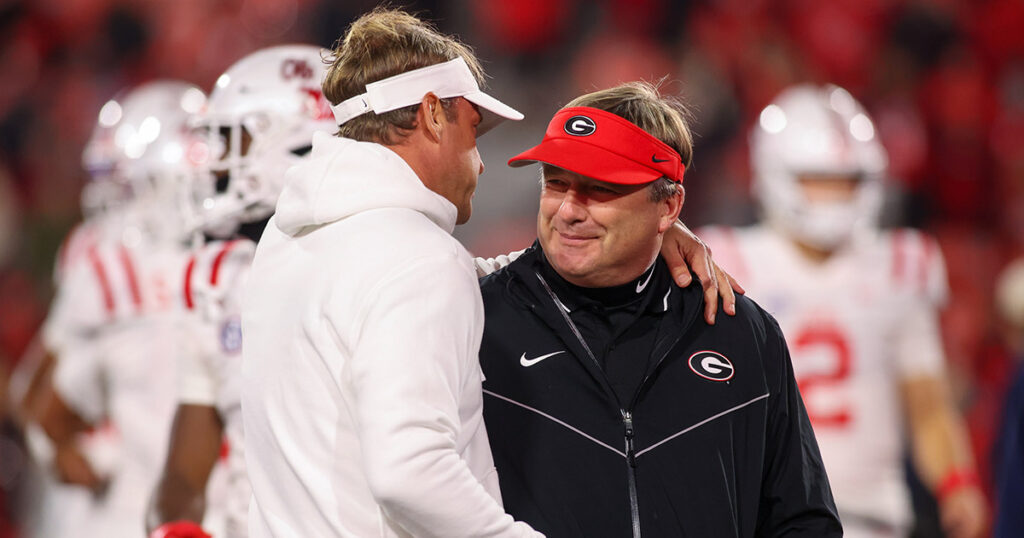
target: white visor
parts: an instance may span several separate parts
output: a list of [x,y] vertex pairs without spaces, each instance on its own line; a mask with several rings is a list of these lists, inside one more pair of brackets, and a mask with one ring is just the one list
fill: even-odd
[[477,128],[477,136],[482,135],[505,119],[520,120],[525,116],[521,113],[480,90],[475,78],[462,57],[460,57],[449,61],[406,72],[366,85],[366,93],[351,98],[331,107],[336,121],[339,126],[369,111],[380,114],[419,103],[428,92],[433,92],[440,98],[462,97],[480,107],[482,119]]

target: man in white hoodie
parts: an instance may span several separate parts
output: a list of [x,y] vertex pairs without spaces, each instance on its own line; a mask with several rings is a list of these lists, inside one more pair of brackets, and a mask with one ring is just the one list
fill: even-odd
[[520,119],[522,115],[479,90],[483,72],[469,49],[413,17],[398,11],[377,10],[355,21],[337,49],[323,86],[343,135],[317,134],[308,161],[290,170],[274,216],[258,245],[243,306],[243,378],[242,401],[247,463],[253,490],[249,520],[250,536],[381,536],[498,537],[542,536],[504,513],[482,416],[481,373],[477,356],[484,321],[474,262],[450,232],[470,217],[472,194],[483,168],[475,138],[501,118]]

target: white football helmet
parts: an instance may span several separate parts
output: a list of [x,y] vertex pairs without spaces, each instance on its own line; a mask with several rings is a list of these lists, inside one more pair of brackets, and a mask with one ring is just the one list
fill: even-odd
[[260,50],[241,59],[218,78],[205,110],[197,119],[197,129],[205,132],[209,141],[208,173],[200,174],[193,185],[187,218],[193,227],[216,235],[231,233],[239,224],[264,218],[272,213],[283,185],[285,171],[311,150],[312,138],[314,131],[336,131],[337,127],[328,101],[323,97],[321,85],[326,69],[320,47],[308,45],[283,45]]
[[[751,135],[751,162],[753,170],[753,188],[769,222],[806,244],[829,251],[836,249],[862,229],[869,229],[876,225],[881,211],[883,188],[882,181],[888,165],[887,156],[872,122],[862,105],[845,90],[836,86],[797,85],[784,91],[762,111]],[[859,177],[855,194],[849,202],[808,202],[800,186],[799,178],[806,177],[824,181],[834,177]]]
[[80,203],[84,218],[93,219],[112,213],[128,201],[127,192],[120,188],[113,179],[117,153],[113,141],[113,131],[99,122],[94,128],[91,136],[84,149],[82,156],[82,165],[88,176],[81,192]]
[[131,89],[107,102],[101,109],[96,127],[83,155],[83,165],[90,174],[90,182],[83,192],[83,210],[89,212],[99,209],[105,212],[116,211],[125,225],[134,225],[161,239],[181,239],[184,234],[179,205],[183,192],[195,174],[195,156],[197,141],[191,130],[191,118],[205,106],[206,96],[198,87],[181,81],[161,80],[147,83]]

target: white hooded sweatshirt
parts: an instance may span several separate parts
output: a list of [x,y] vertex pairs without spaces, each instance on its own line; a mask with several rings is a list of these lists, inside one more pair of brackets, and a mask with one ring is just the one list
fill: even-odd
[[290,169],[275,213],[258,246],[243,307],[243,378],[242,399],[247,463],[253,490],[249,519],[251,537],[516,537],[541,535],[504,513],[482,416],[481,371],[477,360],[483,325],[483,309],[474,264],[461,244],[452,237],[457,211],[453,204],[426,188],[402,158],[383,146],[318,133],[307,161]]

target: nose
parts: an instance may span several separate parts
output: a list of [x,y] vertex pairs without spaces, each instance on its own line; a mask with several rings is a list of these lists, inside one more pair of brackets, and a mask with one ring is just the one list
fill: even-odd
[[479,170],[478,175],[482,175],[485,169],[485,166],[480,156],[479,151],[476,147],[475,149],[476,154],[476,158],[479,164]]
[[557,213],[558,217],[566,222],[577,222],[586,220],[587,216],[585,202],[575,188],[569,188],[565,192]]

